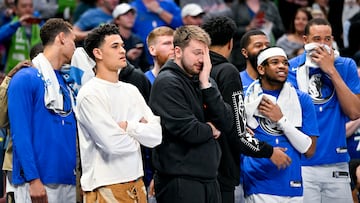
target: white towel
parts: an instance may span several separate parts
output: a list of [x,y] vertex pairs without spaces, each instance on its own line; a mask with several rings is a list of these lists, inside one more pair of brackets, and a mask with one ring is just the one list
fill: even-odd
[[277,102],[275,97],[263,93],[259,80],[255,80],[248,88],[245,94],[245,99],[244,99],[246,115],[247,119],[247,124],[250,128],[255,129],[259,125],[255,117],[255,116],[266,117],[258,112],[258,106],[261,102],[263,95],[270,99],[273,103],[277,103],[281,110],[283,115],[288,118],[289,121],[296,127],[302,127],[302,112],[300,103],[295,89],[289,83],[285,82],[277,100]]
[[[319,65],[311,60],[311,55],[315,48],[319,46],[323,46],[330,54],[330,47],[326,45],[321,45],[317,43],[309,43],[304,46],[304,48],[306,52],[306,58],[305,63],[301,66],[297,68],[296,78],[298,86],[298,88],[302,91],[306,93],[308,93],[309,85],[309,68],[319,68]],[[334,56],[335,58],[339,57],[339,52],[336,50],[334,50]]]
[[85,83],[95,76],[93,69],[94,68],[96,64],[94,60],[89,57],[84,49],[85,48],[79,47],[74,51],[74,53],[71,60],[71,66],[74,66],[84,71],[81,81],[82,86]]
[[[44,100],[46,108],[47,108],[61,115],[66,115],[70,113],[63,110],[63,95],[57,78],[53,68],[51,64],[48,60],[43,54],[44,53],[40,53],[31,61],[38,70],[41,77],[44,82],[45,88]],[[68,91],[70,92],[70,96],[72,105],[74,105],[73,98],[71,92],[68,87]]]

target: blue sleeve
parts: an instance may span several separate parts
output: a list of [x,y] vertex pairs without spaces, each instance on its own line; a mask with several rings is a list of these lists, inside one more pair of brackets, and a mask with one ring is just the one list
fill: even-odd
[[0,43],[2,43],[10,39],[17,30],[21,25],[19,21],[15,21],[17,22],[10,22],[0,27]]
[[30,68],[20,70],[12,79],[9,85],[8,92],[8,106],[9,120],[11,124],[10,129],[14,145],[14,153],[16,153],[17,160],[21,166],[22,171],[23,170],[26,181],[29,181],[40,177],[35,162],[34,152],[32,143],[33,135],[33,129],[32,116],[34,111],[35,111],[33,102],[34,98],[34,93],[37,88],[34,88],[34,73],[29,72]]
[[345,64],[345,67],[342,67],[347,71],[347,75],[344,76],[342,75],[344,81],[351,91],[355,94],[360,94],[360,81],[358,76],[357,67],[355,61],[349,58],[346,59],[348,59]]
[[90,30],[89,27],[91,27],[91,20],[88,19],[92,19],[91,12],[92,14],[92,10],[88,10],[88,11],[82,14],[79,19],[74,25],[75,26],[79,28],[81,29],[79,30],[85,31]]
[[[183,25],[182,19],[181,16],[181,9],[177,6],[175,2],[172,1],[167,3],[170,3],[166,6],[164,5],[165,10],[166,10],[172,14],[173,16],[172,21],[170,23],[170,27],[174,28],[174,29],[182,25]],[[161,5],[161,2],[160,3]]]
[[317,118],[315,108],[311,98],[308,94],[304,93],[299,90],[297,90],[297,94],[298,93],[302,111],[302,124],[301,131],[307,135],[310,136],[319,136],[320,134],[319,132]]

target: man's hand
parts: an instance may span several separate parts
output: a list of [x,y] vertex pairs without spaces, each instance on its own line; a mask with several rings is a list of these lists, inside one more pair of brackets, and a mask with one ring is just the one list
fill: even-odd
[[40,18],[27,14],[25,15],[23,15],[19,20],[19,22],[22,23],[20,24],[24,26],[34,24],[39,24],[42,20]]
[[218,130],[211,122],[207,122],[207,124],[211,127],[214,139],[216,139],[220,137],[221,133],[222,132]]
[[325,47],[322,46],[318,46],[320,47],[315,48],[311,55],[311,59],[320,66],[321,70],[330,76],[331,76],[334,71],[336,71],[334,64],[335,58],[334,54],[334,50],[331,48],[330,49],[330,54],[328,51]]
[[141,123],[148,123],[148,121],[143,117],[138,121]]
[[270,159],[278,168],[279,169],[284,169],[291,164],[291,158],[285,153],[284,153],[286,150],[286,148],[276,147],[274,147],[272,157],[271,155]]
[[[120,121],[118,124],[120,128],[122,128],[125,132],[127,130],[128,122],[126,121]],[[141,123],[148,123],[148,121],[143,117],[138,121]]]
[[128,123],[126,122],[128,121],[120,121],[118,124],[120,127],[121,128],[125,131],[126,131]]
[[154,180],[155,179],[151,179],[149,186],[148,198],[149,197],[155,196]]
[[40,179],[35,179],[29,182],[30,186],[29,191],[32,202],[33,203],[48,203],[48,200],[45,187],[44,186]]
[[159,1],[153,0],[143,0],[143,2],[146,8],[150,11],[156,13],[160,7],[159,3],[157,2]]
[[207,45],[204,45],[204,50],[203,67],[199,74],[200,87],[202,88],[206,88],[210,86],[209,77],[210,79],[210,74],[212,66],[209,53],[209,49]]
[[263,96],[262,100],[259,105],[258,108],[259,112],[263,115],[270,119],[272,122],[276,122],[280,120],[283,116],[282,111],[281,113],[280,107],[276,104],[275,104],[269,99],[265,97],[267,96]]
[[246,128],[247,133],[251,135],[252,136],[256,135],[255,134],[251,128],[247,127]]
[[8,77],[12,77],[17,72],[21,69],[25,67],[33,66],[32,62],[29,60],[25,60],[20,62],[7,74]]

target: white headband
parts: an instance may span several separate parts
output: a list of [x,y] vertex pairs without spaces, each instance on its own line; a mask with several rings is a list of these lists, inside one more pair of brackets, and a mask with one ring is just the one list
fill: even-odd
[[263,51],[258,55],[257,60],[257,64],[258,66],[264,62],[267,59],[271,57],[278,56],[285,56],[283,57],[287,58],[287,56],[283,49],[278,47],[272,47]]

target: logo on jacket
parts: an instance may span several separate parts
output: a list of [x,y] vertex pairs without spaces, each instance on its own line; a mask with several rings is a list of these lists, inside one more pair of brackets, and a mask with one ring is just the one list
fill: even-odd
[[234,114],[236,122],[236,126],[239,133],[240,132],[239,136],[245,134],[246,130],[245,128],[246,122],[245,105],[244,107],[243,95],[242,91],[237,91],[239,92],[234,92],[232,95],[233,104],[234,108]]

